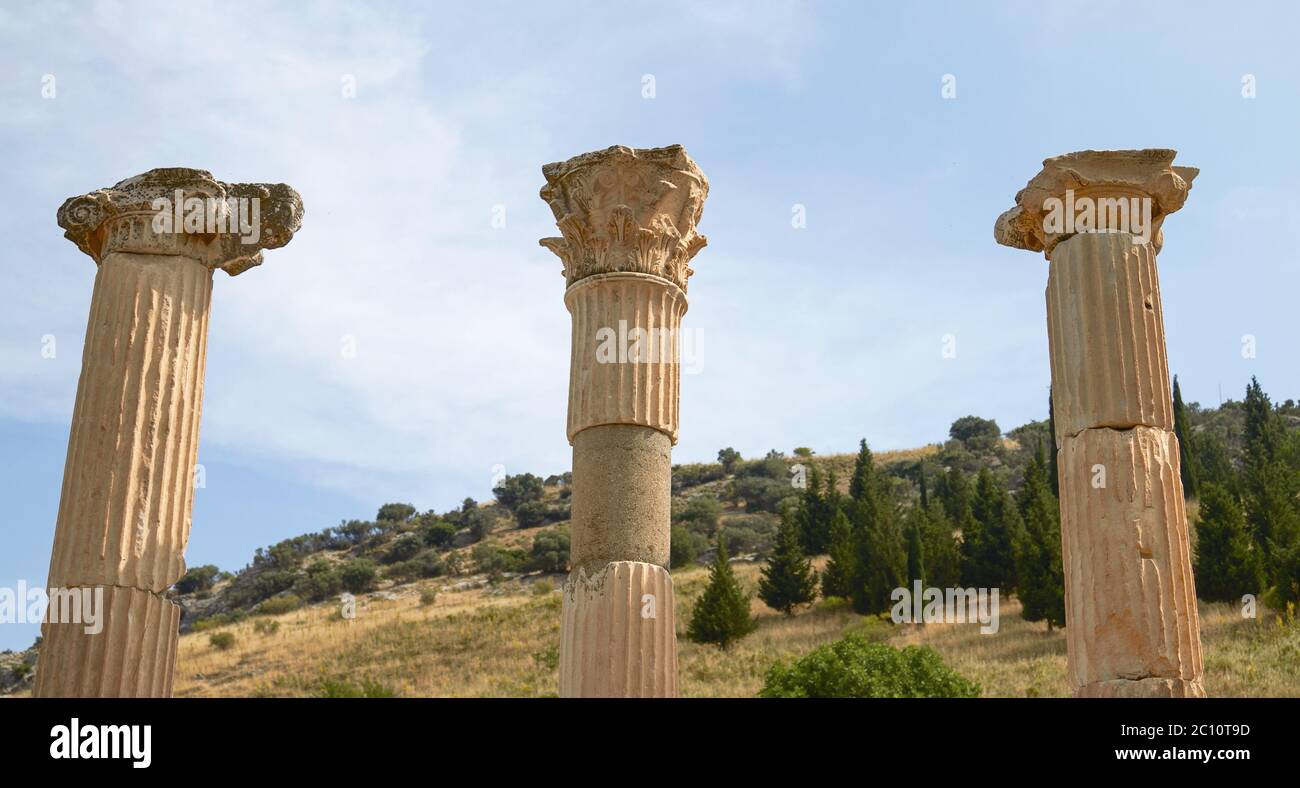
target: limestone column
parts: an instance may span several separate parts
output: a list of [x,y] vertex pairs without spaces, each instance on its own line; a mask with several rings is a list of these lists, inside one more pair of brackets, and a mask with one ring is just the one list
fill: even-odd
[[1049,263],[1046,301],[1059,467],[1069,675],[1078,697],[1204,697],[1198,615],[1172,410],[1163,318],[1156,263],[1164,218],[1182,207],[1198,169],[1173,166],[1173,150],[1150,149],[1129,151],[1086,151],[1050,158],[996,223],[995,238],[1003,245],[1046,253]]
[[680,145],[651,149],[613,147],[544,166],[542,197],[550,205],[563,237],[540,240],[561,258],[567,285],[564,301],[573,319],[567,435],[573,448],[571,573],[565,586],[560,655],[560,695],[566,697],[674,697],[677,691],[674,604],[669,565],[671,448],[678,436],[680,321],[687,308],[688,263],[707,241],[696,229],[709,188],[705,176]]
[[94,259],[97,265],[47,585],[54,595],[58,589],[88,590],[91,598],[102,593],[101,630],[91,634],[84,623],[58,620],[54,603],[46,615],[33,695],[49,697],[165,697],[171,694],[180,609],[162,595],[185,571],[183,555],[190,532],[213,270],[220,268],[233,276],[262,263],[261,249],[285,246],[302,222],[300,195],[284,184],[224,184],[200,169],[157,169],[65,202],[57,214],[66,237]]

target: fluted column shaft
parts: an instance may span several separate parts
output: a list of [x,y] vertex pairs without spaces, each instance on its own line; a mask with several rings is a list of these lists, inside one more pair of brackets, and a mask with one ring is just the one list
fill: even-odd
[[1177,440],[1174,434],[1165,338],[1155,251],[1126,233],[1074,235],[1052,250],[1047,296],[1054,404],[1058,429],[1069,676],[1079,696],[1203,696],[1199,625],[1191,563]]
[[[204,171],[177,168],[152,171],[66,202],[58,215],[67,237],[98,262],[70,434],[48,578],[51,600],[44,625],[33,695],[49,697],[167,697],[171,692],[181,610],[163,595],[185,572],[184,554],[191,527],[213,272],[218,266],[233,275],[261,263],[261,249],[284,245],[301,223],[301,199],[289,187],[220,183]],[[171,225],[173,197],[178,217],[193,208],[190,228]],[[82,610],[52,601],[74,592],[83,601]],[[228,223],[230,205],[246,222]]]
[[1085,151],[1049,158],[995,224],[995,238],[1003,245],[1046,253],[1050,263],[1046,294],[1054,413],[1058,453],[1068,675],[1078,697],[1203,697],[1199,625],[1172,405],[1156,256],[1163,243],[1163,221],[1184,205],[1197,169],[1173,165],[1175,150],[1146,149],[1122,151]]
[[678,436],[680,322],[686,310],[687,261],[706,243],[695,231],[708,183],[680,146],[657,149],[612,148],[543,167],[548,182],[541,195],[551,206],[564,236],[541,241],[565,262],[565,303],[573,318],[567,433],[574,450],[571,505],[571,573],[565,587],[560,650],[560,695],[564,697],[674,697],[677,693],[677,664],[673,588],[668,568],[670,551],[671,449]]
[[[212,275],[207,266],[186,257],[113,253],[104,258],[96,276],[71,429],[48,583],[52,588],[108,588],[129,613],[117,616],[115,607],[106,608],[104,631],[91,635],[76,623],[46,623],[42,665],[35,689],[37,695],[170,695],[170,665],[140,666],[136,684],[128,681],[121,670],[105,669],[104,660],[121,660],[145,638],[156,641],[143,647],[151,654],[174,654],[178,609],[160,596],[184,573],[183,555],[190,531]],[[52,668],[61,657],[61,670]]]

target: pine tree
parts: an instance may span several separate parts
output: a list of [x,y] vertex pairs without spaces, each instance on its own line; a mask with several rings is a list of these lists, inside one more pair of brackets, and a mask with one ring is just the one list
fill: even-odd
[[757,629],[757,623],[750,613],[750,600],[730,567],[724,541],[720,533],[715,559],[710,569],[709,583],[694,609],[688,628],[688,636],[693,642],[718,644],[723,649]]
[[894,508],[886,480],[876,472],[873,455],[862,439],[850,486],[850,506],[853,548],[853,572],[849,597],[855,610],[864,614],[880,612],[891,607],[890,594],[899,587],[906,571],[906,553],[894,514]]
[[926,469],[924,461],[919,461],[917,467],[920,503],[922,510],[928,511],[930,507],[930,503],[928,494]]
[[995,479],[986,467],[978,474],[975,497],[972,505],[974,517],[979,523],[978,537],[967,552],[969,562],[966,573],[971,585],[990,588],[997,587],[1009,592],[1016,587],[1016,575],[1014,557],[1014,546],[1023,527],[1019,513],[1006,490]]
[[926,513],[923,541],[924,567],[927,581],[930,586],[942,588],[955,588],[961,583],[961,556],[959,543],[955,536],[953,524],[942,507],[933,503]]
[[1173,381],[1173,400],[1174,432],[1180,448],[1180,473],[1186,499],[1199,497],[1199,475],[1194,452],[1194,444],[1191,438],[1190,423],[1182,397],[1178,378],[1175,374]]
[[1259,594],[1263,589],[1263,581],[1258,551],[1247,524],[1244,512],[1234,496],[1216,483],[1206,483],[1202,488],[1200,500],[1200,517],[1196,527],[1197,543],[1195,547],[1194,568],[1197,596],[1208,601],[1237,601],[1245,594]]
[[915,506],[909,513],[906,526],[907,540],[907,588],[914,588],[916,582],[920,581],[923,586],[925,582],[925,560],[923,536],[927,519],[926,510]]
[[1022,604],[1022,617],[1028,621],[1046,621],[1049,631],[1055,626],[1064,626],[1065,620],[1063,571],[1059,514],[1059,506],[1048,485],[1048,475],[1041,444],[1026,468],[1023,484],[1019,496],[1020,512],[1025,526],[1016,549],[1017,571],[1019,579],[1018,596]]
[[784,518],[778,530],[774,551],[767,565],[762,571],[762,578],[759,583],[759,596],[765,604],[788,615],[793,615],[794,607],[815,601],[818,584],[817,576],[801,547],[795,524],[789,518]]
[[[1256,379],[1252,377],[1245,399],[1244,445],[1241,477],[1246,516],[1271,583],[1280,580],[1275,570],[1282,564],[1273,560],[1275,553],[1288,555],[1300,540],[1300,462],[1296,448],[1300,441],[1287,434],[1286,428]],[[1282,593],[1281,601],[1296,601],[1288,599],[1284,589],[1278,588]]]
[[974,567],[974,557],[981,541],[980,525],[974,516],[972,505],[973,494],[969,483],[959,468],[953,465],[942,478],[942,483],[938,491],[943,510],[959,540],[957,545],[961,561],[961,582],[967,585],[974,585],[968,574],[968,567]]
[[796,514],[796,520],[802,545],[807,555],[814,555],[825,552],[828,535],[827,530],[830,523],[823,524],[822,520],[825,507],[825,501],[822,495],[822,477],[817,465],[810,463],[803,493],[799,497],[799,504]]
[[822,593],[824,597],[832,597],[849,598],[854,574],[853,561],[854,548],[851,525],[843,510],[835,512],[830,534],[829,558],[821,575]]

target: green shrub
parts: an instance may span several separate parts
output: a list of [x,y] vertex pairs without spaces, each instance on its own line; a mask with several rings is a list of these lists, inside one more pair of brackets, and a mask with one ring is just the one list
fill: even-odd
[[541,500],[523,502],[513,511],[521,529],[538,526],[545,522],[549,513],[549,507]]
[[355,559],[344,564],[340,570],[340,578],[343,588],[354,594],[363,593],[372,589],[377,579],[377,572],[374,563],[367,559]]
[[570,551],[570,537],[568,529],[564,527],[557,527],[538,534],[534,539],[530,549],[529,559],[524,567],[530,571],[538,571],[551,573],[567,571]]
[[392,544],[383,559],[383,563],[390,564],[407,561],[415,557],[424,547],[424,543],[421,537],[415,534],[407,533],[397,538]]
[[686,567],[695,561],[699,554],[709,547],[706,536],[690,531],[684,525],[676,524],[671,527],[670,552],[670,567],[675,568]]
[[451,546],[456,534],[456,527],[446,522],[439,520],[427,523],[420,527],[419,534],[426,545],[437,548],[445,548]]
[[176,591],[181,594],[188,594],[211,589],[220,573],[218,567],[210,564],[189,569],[175,584]]
[[272,619],[258,619],[253,626],[255,633],[262,635],[271,635],[276,633],[280,627],[280,622]]
[[294,594],[287,594],[269,599],[262,602],[257,607],[256,612],[265,615],[278,615],[290,612],[299,608],[302,604],[302,600]]
[[233,648],[236,642],[236,636],[231,632],[218,632],[212,633],[209,637],[209,641],[212,646],[218,650],[225,651]]
[[436,603],[437,597],[437,590],[428,586],[427,588],[421,589],[419,599],[421,606],[430,606]]
[[907,646],[900,650],[883,643],[872,642],[860,635],[850,635],[837,642],[817,648],[792,664],[777,663],[768,672],[760,697],[863,698],[892,697],[979,697],[981,688],[947,666],[931,647]]
[[323,698],[389,698],[396,697],[395,691],[378,682],[364,681],[359,685],[340,679],[332,679],[326,678],[321,681],[316,696]]

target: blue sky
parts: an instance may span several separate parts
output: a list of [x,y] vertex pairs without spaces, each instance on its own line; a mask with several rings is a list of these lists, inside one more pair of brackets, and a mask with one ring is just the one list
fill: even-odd
[[[1170,360],[1190,401],[1239,397],[1252,373],[1276,399],[1300,397],[1297,237],[1298,11],[1291,4],[1109,3],[659,3],[382,4],[367,9],[332,3],[6,3],[0,6],[0,148],[7,192],[0,218],[0,486],[7,514],[0,550],[0,587],[45,581],[94,268],[54,223],[62,200],[159,166],[200,166],[226,181],[287,181],[303,194],[307,217],[297,239],[239,278],[216,273],[200,456],[208,482],[198,493],[187,563],[241,568],[255,547],[373,513],[386,500],[445,510],[466,496],[489,498],[494,473],[566,471],[571,460],[564,432],[569,336],[559,261],[535,242],[556,231],[539,191],[542,164],[610,145],[684,144],[712,181],[685,324],[700,337],[699,372],[683,376],[680,461],[708,460],[728,444],[749,455],[806,444],[822,454],[850,450],[863,435],[879,450],[939,441],[952,420],[968,413],[996,418],[1005,429],[1046,415],[1048,376],[1043,257],[995,245],[992,224],[1047,156],[1085,148],[1171,147],[1201,172],[1185,208],[1167,222],[1160,264]],[[0,648],[27,646],[36,627],[0,626]],[[943,335],[956,336],[957,358],[941,357]],[[1256,336],[1257,357],[1242,358],[1242,335]],[[941,98],[943,75],[956,77],[956,99]],[[806,206],[807,228],[790,226],[794,205]],[[55,358],[41,357],[43,335],[57,339]],[[356,358],[339,353],[344,335],[356,338]],[[355,77],[356,98],[342,98],[345,74]],[[1257,98],[1241,96],[1246,74],[1254,76]],[[55,98],[42,98],[44,76],[55,76]],[[643,98],[644,75],[654,75],[655,98]]]

